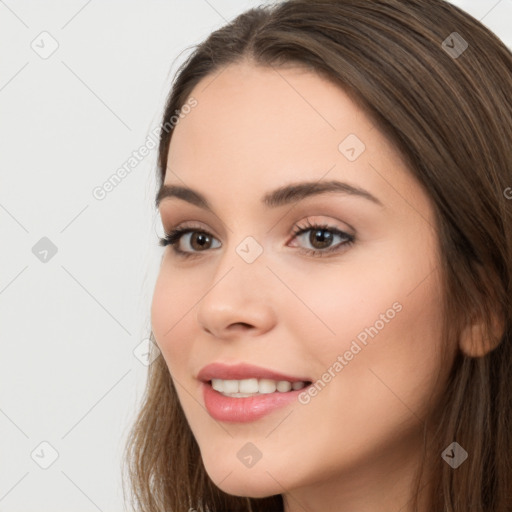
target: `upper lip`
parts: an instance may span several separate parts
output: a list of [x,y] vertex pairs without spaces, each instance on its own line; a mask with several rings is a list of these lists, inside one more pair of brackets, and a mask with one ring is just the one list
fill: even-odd
[[246,363],[242,363],[233,365],[228,365],[220,362],[216,362],[207,365],[200,370],[197,376],[198,379],[206,383],[212,379],[235,380],[254,378],[264,378],[279,381],[300,382],[309,382],[309,379],[305,378],[287,375],[268,369]]

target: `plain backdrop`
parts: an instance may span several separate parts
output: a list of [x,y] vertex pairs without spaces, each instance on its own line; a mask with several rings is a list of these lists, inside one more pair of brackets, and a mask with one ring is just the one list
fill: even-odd
[[[265,2],[240,0],[37,1],[0,0],[0,220],[2,244],[0,255],[0,512],[122,511],[121,452],[145,385],[147,367],[143,359],[150,330],[150,306],[162,250],[156,242],[162,228],[153,203],[156,190],[156,149],[135,165],[122,181],[100,200],[93,194],[147,141],[148,134],[159,125],[163,104],[175,72],[193,45],[246,9]],[[512,47],[512,0],[463,0],[454,2],[480,20]]]

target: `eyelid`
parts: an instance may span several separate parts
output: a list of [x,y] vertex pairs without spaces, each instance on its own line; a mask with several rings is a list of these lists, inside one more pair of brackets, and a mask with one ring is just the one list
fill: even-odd
[[[292,223],[292,227],[288,229],[287,234],[291,236],[296,234],[299,229],[306,226],[313,228],[321,225],[331,229],[335,229],[351,236],[355,236],[356,231],[348,222],[344,222],[337,219],[323,220],[318,220],[318,218],[325,217],[329,217],[329,215],[309,215],[301,220]],[[219,239],[214,230],[209,227],[203,226],[201,221],[182,221],[184,222],[172,223],[170,229],[165,229],[165,225],[163,225],[166,234],[179,229],[193,229],[199,231],[203,231]],[[341,223],[348,227],[347,228],[341,227],[334,223]]]

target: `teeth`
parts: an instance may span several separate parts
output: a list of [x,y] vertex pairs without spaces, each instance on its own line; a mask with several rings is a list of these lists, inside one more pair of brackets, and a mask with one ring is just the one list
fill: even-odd
[[239,391],[239,381],[232,380],[230,381],[224,381],[223,386],[223,391],[227,393],[238,393]]
[[277,388],[277,384],[276,381],[268,379],[260,379],[258,382],[258,388],[259,393],[264,394],[269,394],[275,392]]
[[[224,381],[225,383],[234,382],[238,382],[238,391],[241,393],[257,393],[259,389],[258,379],[254,378],[245,379],[238,381]],[[227,390],[226,386],[223,388]]]
[[291,390],[292,389],[292,385],[290,382],[286,381],[278,381],[277,384],[277,391],[282,392],[287,392]]
[[264,379],[248,378],[250,379],[234,380],[212,379],[211,382],[213,389],[227,396],[238,397],[242,397],[253,396],[259,394],[270,394],[276,392],[287,392],[291,390],[299,390],[306,386],[306,383],[302,381],[297,382],[281,381],[277,381],[270,379]]

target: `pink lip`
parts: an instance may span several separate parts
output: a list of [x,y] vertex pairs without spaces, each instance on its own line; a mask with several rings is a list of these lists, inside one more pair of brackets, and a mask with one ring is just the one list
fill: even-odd
[[196,378],[202,381],[207,382],[214,378],[229,380],[238,380],[252,378],[265,378],[278,381],[283,380],[294,382],[300,381],[307,382],[312,381],[306,377],[296,377],[279,373],[275,371],[245,363],[233,365],[228,365],[221,363],[213,363],[207,365],[201,369]]
[[201,389],[205,406],[211,417],[218,421],[242,423],[254,421],[277,409],[285,406],[297,400],[299,394],[305,390],[307,386],[299,390],[293,390],[286,392],[278,392],[239,398],[226,396],[213,389],[209,381],[214,378],[229,380],[237,380],[251,378],[265,378],[278,381],[283,380],[294,382],[302,381],[306,383],[312,381],[308,378],[294,377],[263,368],[243,363],[230,366],[220,363],[214,363],[206,366],[200,371],[197,377],[201,382]]
[[201,382],[204,403],[207,410],[211,417],[218,421],[237,423],[244,423],[254,421],[277,409],[285,406],[293,402],[298,400],[298,395],[305,390],[307,386],[299,390],[293,390],[286,392],[277,392],[266,394],[237,398],[225,396],[212,388],[208,382]]

